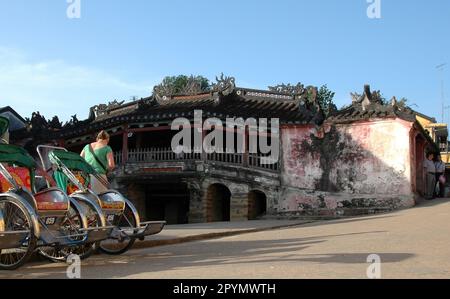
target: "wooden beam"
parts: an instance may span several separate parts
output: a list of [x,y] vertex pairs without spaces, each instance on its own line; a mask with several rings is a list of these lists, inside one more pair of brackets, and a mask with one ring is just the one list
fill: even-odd
[[171,127],[169,126],[163,126],[159,127],[151,127],[143,128],[129,129],[128,132],[136,133],[145,132],[165,131],[170,131],[171,129]]

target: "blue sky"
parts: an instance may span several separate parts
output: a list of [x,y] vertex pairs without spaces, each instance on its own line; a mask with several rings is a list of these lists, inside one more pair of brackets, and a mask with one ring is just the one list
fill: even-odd
[[[421,112],[441,119],[440,76],[435,67],[445,61],[449,64],[444,74],[447,98],[450,105],[450,0],[381,0],[381,19],[369,19],[366,13],[368,5],[367,0],[229,0],[225,1],[205,0],[81,0],[81,19],[69,19],[66,14],[67,0],[0,0],[0,106],[10,105],[25,117],[38,110],[49,118],[57,113],[64,120],[77,113],[80,119],[87,117],[89,107],[115,99],[129,100],[131,96],[149,96],[154,85],[167,75],[186,74],[202,74],[212,79],[222,72],[235,77],[239,86],[263,89],[270,85],[285,82],[319,85],[326,84],[336,92],[336,103],[341,106],[350,102],[349,92],[362,90],[365,83],[370,83],[373,89],[380,89],[385,97],[406,97]],[[450,116],[447,110],[446,122]]]

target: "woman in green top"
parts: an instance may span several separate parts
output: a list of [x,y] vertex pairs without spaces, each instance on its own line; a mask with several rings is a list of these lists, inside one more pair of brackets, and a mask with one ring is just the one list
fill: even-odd
[[[101,177],[107,181],[107,175],[108,171],[113,170],[115,166],[113,151],[109,145],[110,137],[108,133],[102,130],[97,137],[96,142],[86,145],[82,152],[81,151],[81,156],[94,168]],[[107,187],[100,183],[95,177],[91,176],[91,186],[92,190],[98,194],[107,191]]]

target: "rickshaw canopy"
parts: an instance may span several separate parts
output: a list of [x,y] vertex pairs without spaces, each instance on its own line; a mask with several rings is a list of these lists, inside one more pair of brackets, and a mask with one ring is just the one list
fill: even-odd
[[[12,176],[20,186],[25,187],[29,187],[33,192],[35,183],[35,170],[37,167],[35,160],[30,156],[28,152],[24,149],[15,145],[3,144],[0,143],[0,163],[3,163],[13,167],[17,167],[27,169],[29,173],[29,186],[23,182],[17,179],[17,177]],[[0,180],[3,177],[0,173]]]
[[9,120],[7,118],[0,116],[0,137],[5,134],[9,127]]
[[90,174],[94,175],[96,173],[94,169],[85,161],[85,159],[78,154],[71,152],[60,150],[54,150],[49,153],[49,158],[51,163],[58,165],[61,163],[66,166],[69,170],[74,171],[80,171],[86,174]]
[[20,167],[24,167],[30,170],[36,169],[36,162],[29,154],[26,150],[18,146],[6,144],[0,144],[0,163],[8,163],[6,164],[16,165]]

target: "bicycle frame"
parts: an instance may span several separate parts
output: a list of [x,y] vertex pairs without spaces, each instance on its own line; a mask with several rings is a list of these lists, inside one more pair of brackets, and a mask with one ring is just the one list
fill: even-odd
[[[114,226],[108,224],[104,211],[102,208],[100,200],[97,195],[83,185],[76,177],[71,170],[66,167],[63,163],[59,163],[58,167],[69,179],[73,184],[77,187],[78,191],[68,195],[71,203],[80,205],[85,204],[89,205],[95,212],[98,216],[100,222],[96,228],[89,228],[88,230],[90,233],[85,243],[91,243],[108,239],[113,231]],[[58,150],[68,151],[66,149],[59,147],[43,145],[39,145],[37,148],[37,152],[39,156],[43,168],[46,172],[46,165],[43,153],[43,149]],[[46,179],[48,188],[51,186],[50,182]]]
[[[57,246],[68,247],[77,246],[87,241],[89,236],[93,231],[86,229],[81,229],[76,233],[67,234],[60,229],[67,216],[71,205],[73,205],[78,212],[82,227],[87,228],[87,218],[83,211],[83,208],[76,202],[71,203],[68,197],[60,190],[56,188],[49,188],[41,192],[33,194],[30,190],[19,185],[3,164],[0,162],[0,173],[12,187],[6,193],[0,194],[0,201],[4,198],[12,198],[20,202],[25,208],[27,213],[31,218],[34,234],[38,242],[36,247],[45,246]],[[16,248],[20,247],[29,231],[17,232],[1,232],[0,249]],[[5,227],[4,222],[2,218],[1,221]]]
[[[95,193],[84,186],[73,173],[71,170],[66,167],[62,161],[57,158],[58,162],[58,167],[80,191],[79,193],[75,192],[74,196],[80,198],[80,194],[84,194],[85,197],[95,197],[97,202],[99,203],[108,224],[109,226],[109,217],[113,217],[125,212],[125,206],[129,207],[136,221],[136,226],[125,228],[116,227],[115,231],[112,233],[111,238],[119,239],[120,240],[129,238],[132,239],[142,239],[148,236],[160,233],[163,229],[166,223],[165,221],[160,221],[140,222],[140,216],[134,204],[116,190],[110,189],[110,184],[106,181],[96,172],[90,174],[95,177],[108,191],[98,194]],[[43,167],[46,168],[45,159],[43,153],[43,149],[52,150],[58,150],[68,152],[68,150],[62,147],[48,146],[42,145],[44,146],[38,146],[37,150]],[[110,202],[124,202],[123,208],[117,209],[105,207],[105,204]],[[131,234],[130,231],[134,231]]]

